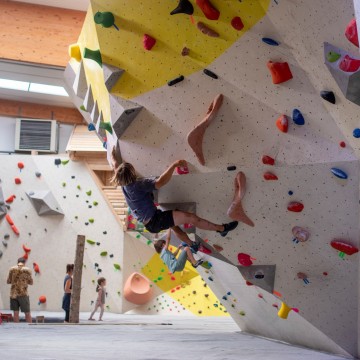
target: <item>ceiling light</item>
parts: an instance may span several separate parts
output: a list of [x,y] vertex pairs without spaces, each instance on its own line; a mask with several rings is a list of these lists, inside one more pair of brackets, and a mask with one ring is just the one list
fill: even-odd
[[30,83],[29,90],[27,91],[31,92],[44,94],[62,96],[68,96],[68,95],[64,88],[60,86],[48,85],[36,83]]
[[0,77],[0,88],[23,91],[28,91],[30,83],[28,82],[19,81],[6,79],[1,79]]

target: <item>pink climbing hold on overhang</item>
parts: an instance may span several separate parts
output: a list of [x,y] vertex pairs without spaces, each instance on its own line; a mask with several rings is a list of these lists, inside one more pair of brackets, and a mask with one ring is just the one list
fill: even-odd
[[287,133],[288,131],[288,127],[289,121],[287,116],[285,115],[281,115],[276,121],[276,125],[281,132]]
[[198,6],[202,11],[208,20],[218,20],[219,16],[220,16],[220,12],[213,6],[209,0],[196,0],[196,3]]
[[152,49],[156,42],[156,39],[149,35],[148,34],[144,34],[143,39],[143,45],[144,49],[150,51]]
[[272,78],[273,85],[274,84],[279,84],[287,81],[293,78],[290,68],[287,62],[276,62],[268,61],[267,66],[270,71]]
[[233,28],[239,31],[241,31],[244,27],[244,25],[240,17],[238,16],[234,17],[231,21],[231,24]]
[[151,300],[153,295],[153,291],[151,287],[150,288],[150,283],[148,279],[139,273],[133,272],[126,281],[124,288],[124,296],[126,300],[130,302],[138,305],[142,305],[146,303]]
[[265,180],[278,180],[278,177],[274,174],[270,172],[265,172],[263,176]]
[[349,55],[345,55],[341,62],[340,61],[339,67],[342,71],[347,72],[355,72],[359,70],[360,66],[360,60],[358,59],[351,58]]
[[304,209],[304,205],[302,203],[298,202],[290,202],[287,207],[288,211],[295,212],[300,212]]
[[252,260],[254,259],[250,257],[250,255],[243,253],[239,253],[237,257],[238,257],[238,261],[240,265],[245,266],[251,266],[253,264]]
[[359,47],[359,44],[357,26],[356,19],[352,19],[347,26],[345,31],[345,35],[348,40],[357,47]]

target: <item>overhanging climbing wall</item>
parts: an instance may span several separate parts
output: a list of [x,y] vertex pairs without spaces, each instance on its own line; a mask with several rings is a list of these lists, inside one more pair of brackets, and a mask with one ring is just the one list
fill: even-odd
[[[352,133],[358,126],[359,107],[346,99],[324,63],[324,41],[353,54],[359,51],[344,37],[344,30],[354,15],[353,1],[320,0],[224,2],[220,0],[211,1],[214,8],[204,13],[198,5],[207,1],[189,1],[194,10],[193,14],[169,14],[179,4],[176,0],[158,3],[149,0],[100,2],[93,0],[78,45],[84,66],[83,79],[91,89],[104,123],[101,135],[109,152],[116,143],[124,159],[134,164],[139,173],[145,176],[160,175],[167,165],[181,157],[189,162],[190,175],[177,176],[159,194],[159,202],[195,202],[198,214],[216,222],[229,222],[226,213],[234,195],[233,182],[237,171],[243,171],[247,179],[247,189],[243,205],[255,228],[242,224],[224,240],[211,233],[197,232],[201,237],[223,248],[222,255],[235,265],[239,265],[237,255],[243,253],[252,256],[254,265],[276,265],[274,294],[264,293],[260,286],[245,286],[242,280],[232,282],[233,270],[216,260],[210,273],[204,273],[204,278],[218,296],[230,293],[237,298],[235,307],[226,299],[223,303],[243,330],[327,351],[354,355],[359,353],[358,341],[359,269],[358,253],[342,258],[329,243],[337,238],[359,247],[359,141]],[[201,166],[187,142],[187,135],[204,117],[211,102],[219,92],[224,95],[223,105],[205,132],[203,143],[205,166]],[[84,53],[85,48],[100,51],[102,63],[116,67],[121,76],[112,87],[107,87],[99,56]],[[304,243],[293,241],[293,226],[299,226],[310,232],[309,240]],[[126,104],[114,118],[111,111],[110,96],[120,97]],[[282,301],[294,310],[288,316],[289,321],[277,316],[273,303],[280,307]],[[119,119],[124,119],[125,130],[118,134],[109,126]],[[304,204],[304,209],[297,213],[286,210],[292,200]],[[335,105],[320,97],[320,91],[334,91]],[[94,22],[96,12],[109,12],[102,25]],[[264,155],[275,158],[275,165],[264,164],[261,160]],[[287,115],[288,126],[275,123],[281,115]],[[263,175],[270,171],[279,179],[274,181],[265,180]],[[304,120],[292,118],[294,108],[300,110]],[[78,72],[80,62],[72,60],[70,66]],[[284,62],[288,63],[291,74],[284,72]],[[206,68],[213,72],[213,78],[202,71]],[[269,61],[275,72],[271,75],[267,65]],[[167,85],[170,80],[182,80],[171,86]],[[233,172],[226,170],[229,165],[238,168]]]

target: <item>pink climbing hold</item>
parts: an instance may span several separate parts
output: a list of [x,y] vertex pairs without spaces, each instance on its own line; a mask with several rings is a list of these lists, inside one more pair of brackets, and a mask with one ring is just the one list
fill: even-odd
[[143,45],[144,49],[150,51],[152,49],[156,42],[156,39],[155,39],[149,35],[148,34],[144,34],[143,39]]
[[275,163],[275,159],[274,159],[271,157],[267,155],[264,155],[262,158],[262,163],[266,165],[271,165],[272,167]]
[[239,253],[238,256],[238,261],[240,265],[245,266],[251,266],[253,264],[252,259],[250,256],[250,255],[243,253]]
[[304,209],[304,205],[302,203],[298,202],[290,202],[287,207],[288,211],[296,212],[300,212]]
[[218,20],[219,16],[220,16],[220,12],[211,4],[209,0],[196,0],[196,3],[202,11],[208,20]]
[[240,17],[238,16],[234,17],[231,21],[231,24],[233,28],[239,31],[241,31],[244,27],[244,25]]
[[275,62],[269,61],[267,64],[267,66],[270,71],[272,78],[273,85],[274,84],[279,84],[287,81],[293,78],[290,68],[287,62],[283,62],[283,63],[279,62]]
[[288,117],[285,115],[281,115],[276,121],[276,125],[281,132],[287,133],[288,131],[288,122],[289,124]]
[[345,31],[345,35],[348,40],[357,47],[359,47],[358,33],[357,28],[356,19],[352,19],[347,26]]
[[278,177],[274,174],[270,172],[266,172],[263,176],[265,180],[278,180]]
[[342,71],[347,72],[355,72],[359,70],[360,66],[360,60],[358,59],[351,58],[349,55],[345,55],[341,62],[340,61],[339,67]]

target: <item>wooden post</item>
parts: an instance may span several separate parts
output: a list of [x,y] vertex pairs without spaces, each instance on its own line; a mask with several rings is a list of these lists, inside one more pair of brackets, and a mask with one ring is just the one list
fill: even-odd
[[72,285],[72,291],[70,309],[70,316],[69,323],[79,323],[80,298],[81,292],[82,271],[83,265],[83,260],[85,245],[85,235],[78,235],[77,238],[76,251],[74,265],[74,269]]

